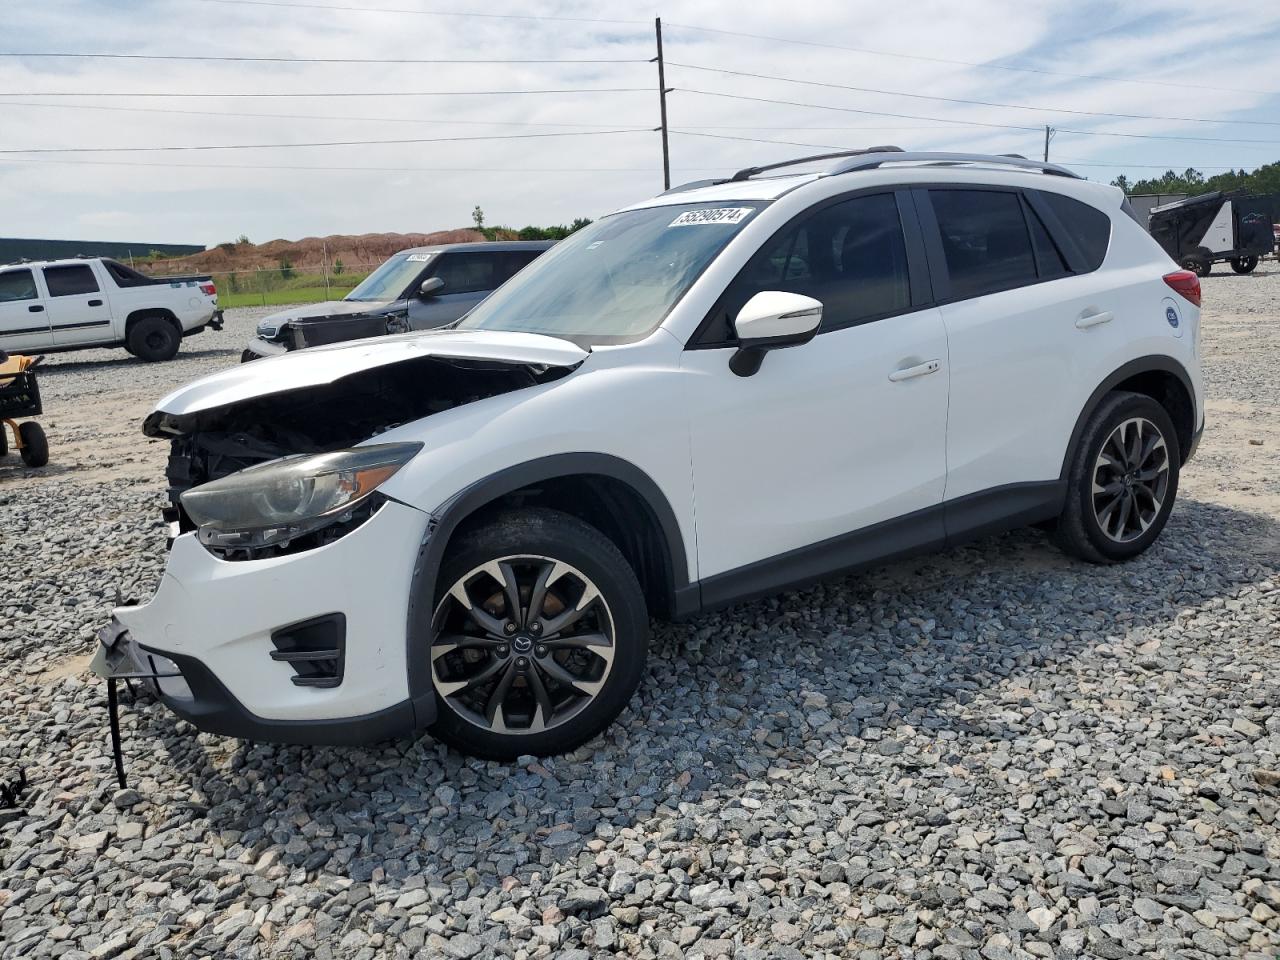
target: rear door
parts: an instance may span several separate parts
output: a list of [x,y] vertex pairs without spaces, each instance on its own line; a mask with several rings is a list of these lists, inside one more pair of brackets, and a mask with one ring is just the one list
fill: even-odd
[[[949,534],[963,533],[971,521],[980,526],[983,505],[999,497],[998,512],[1018,511],[1020,497],[1031,511],[1053,495],[1048,485],[1059,478],[1069,438],[1084,403],[1104,374],[1100,371],[1118,336],[1116,292],[1107,275],[1096,271],[1106,253],[1111,225],[1107,214],[1059,194],[994,187],[919,189],[917,197],[949,344],[950,374],[946,500],[957,507],[948,510]],[[1093,222],[1084,232],[1065,228],[1057,211]],[[974,506],[974,516],[965,516],[964,506]]]
[[79,263],[45,267],[42,271],[48,298],[47,305],[54,346],[60,346],[109,341],[112,336],[112,316],[108,300],[90,263]]
[[0,271],[0,349],[8,352],[40,350],[51,345],[48,315],[44,301],[38,290],[33,269],[22,267]]
[[431,276],[440,278],[445,284],[441,289],[427,298],[411,297],[409,303],[410,326],[414,329],[426,329],[440,326],[456,320],[482,300],[501,283],[505,261],[508,254],[496,252],[464,252],[445,252],[436,259]]

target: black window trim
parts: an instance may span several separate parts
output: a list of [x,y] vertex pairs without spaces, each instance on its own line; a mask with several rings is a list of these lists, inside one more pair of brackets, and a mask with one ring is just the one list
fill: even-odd
[[[1058,247],[1063,256],[1072,275],[1080,275],[1093,272],[1088,265],[1088,260],[1073,236],[1044,197],[1041,190],[1025,190],[1024,196],[1029,206],[1040,218],[1051,238]],[[1108,253],[1110,244],[1108,237]]]
[[722,349],[737,347],[736,340],[711,339],[712,331],[725,298],[758,254],[800,223],[830,207],[859,198],[889,194],[895,199],[903,235],[908,269],[909,304],[904,308],[880,313],[828,326],[825,318],[817,336],[918,312],[936,304],[929,266],[926,261],[923,225],[909,187],[882,184],[831,196],[813,204],[791,217],[760,244],[725,287],[687,342],[685,350]]
[[[1071,265],[1059,243],[1042,219],[1031,205],[1025,191],[1020,198],[1025,223],[1030,237],[1034,262],[1037,272],[1038,282],[1045,283],[1074,275],[1078,272],[1071,269]],[[1062,261],[1066,273],[1051,276],[1047,276],[1043,273],[1040,253],[1036,238],[1036,234],[1033,227],[1032,218],[1036,219],[1043,228],[1050,244],[1053,248],[1052,253]]]

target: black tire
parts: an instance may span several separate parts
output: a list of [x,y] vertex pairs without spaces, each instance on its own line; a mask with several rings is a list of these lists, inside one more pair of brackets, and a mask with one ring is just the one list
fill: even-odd
[[259,359],[259,355],[249,349],[245,349],[241,355],[240,362],[243,364]]
[[30,421],[19,424],[19,435],[22,442],[20,453],[23,461],[27,466],[35,468],[46,466],[49,460],[49,453],[46,435],[38,423]]
[[1251,273],[1257,266],[1260,259],[1256,256],[1244,256],[1235,258],[1230,261],[1231,269],[1238,274],[1246,274]]
[[[1167,411],[1151,397],[1119,390],[1106,396],[1087,423],[1068,473],[1066,500],[1053,535],[1060,548],[1071,555],[1093,563],[1114,563],[1134,558],[1149,548],[1163,529],[1176,499],[1181,453],[1175,428]],[[1137,431],[1138,444],[1144,451],[1153,429],[1163,444],[1163,457],[1158,443],[1153,446],[1143,468],[1128,469],[1109,457],[1116,448],[1110,445],[1107,465],[1103,465],[1104,448],[1122,426]],[[1155,471],[1151,483],[1157,486],[1158,498],[1139,479]],[[1095,494],[1094,479],[1104,479],[1106,491]],[[1119,493],[1112,493],[1109,488],[1118,485]]]
[[8,444],[9,428],[7,423],[0,421],[0,457],[7,455],[8,449]]
[[138,319],[129,330],[126,346],[129,352],[145,362],[160,362],[172,359],[178,352],[181,340],[181,335],[175,323],[168,318],[156,314]]
[[[605,729],[625,707],[639,684],[647,656],[649,622],[645,600],[634,571],[614,544],[597,529],[568,514],[539,507],[504,513],[456,537],[442,563],[433,610],[432,672],[438,716],[430,731],[435,737],[465,753],[489,759],[511,760],[523,755],[553,755],[570,751]],[[455,634],[448,628],[467,621],[466,608],[449,592],[462,580],[472,584],[477,568],[505,558],[527,558],[532,565],[541,557],[558,569],[565,564],[598,590],[601,600],[582,604],[582,593],[573,605],[594,611],[581,616],[581,623],[594,622],[603,634],[607,622],[612,628],[612,645],[598,690],[575,708],[578,688],[545,683],[542,665],[535,669],[534,652],[545,665],[548,657],[597,656],[582,644],[578,652],[562,649],[548,653],[541,643],[520,660],[526,666],[513,674],[497,712],[500,725],[474,712],[467,720],[468,698],[489,701],[504,676],[498,660],[513,664],[519,655],[518,642],[530,643],[529,623],[550,623],[558,617],[543,618],[548,603],[520,618],[525,625],[509,644],[470,651],[456,650],[440,638]],[[526,726],[532,728],[545,713],[534,702],[535,685],[546,698],[553,686],[568,706],[563,720],[554,720],[543,729],[520,730],[520,715],[507,710],[512,698],[534,708]],[[442,677],[473,676],[487,669],[496,670],[493,689],[463,690],[455,701],[442,694]],[[544,590],[548,599],[558,590],[571,591],[571,586],[554,587],[576,577],[564,575]],[[542,637],[549,646],[580,627],[575,626]],[[472,665],[462,661],[457,674],[458,657],[477,658]],[[510,605],[500,598],[502,621]],[[481,582],[478,597],[493,589]],[[519,559],[507,566],[527,570]],[[522,586],[517,588],[520,599],[529,599]]]
[[1212,266],[1212,262],[1208,260],[1197,257],[1187,257],[1180,261],[1180,266],[1184,269],[1190,270],[1200,277],[1205,277],[1211,274]]

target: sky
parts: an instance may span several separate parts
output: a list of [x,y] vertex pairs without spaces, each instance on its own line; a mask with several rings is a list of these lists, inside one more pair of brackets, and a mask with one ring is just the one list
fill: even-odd
[[[1280,160],[1280,79],[1273,68],[1280,31],[1280,6],[1260,3],[1232,14],[1208,3],[927,0],[906,4],[823,2],[752,4],[714,0],[668,3],[555,0],[438,0],[270,0],[46,0],[7,5],[0,68],[0,235],[210,245],[246,235],[255,242],[342,233],[425,232],[468,225],[478,204],[490,225],[552,224],[601,215],[662,191],[654,17],[662,16],[673,183],[730,174],[738,168],[839,148],[894,144],[910,149],[1042,154],[1045,124],[1056,128],[1049,157],[1103,182],[1193,166],[1210,173]],[[131,58],[148,56],[384,61],[315,63]],[[111,54],[73,59],[34,54]]]

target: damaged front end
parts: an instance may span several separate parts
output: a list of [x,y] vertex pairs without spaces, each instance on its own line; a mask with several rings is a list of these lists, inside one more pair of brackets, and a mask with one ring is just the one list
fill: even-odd
[[[172,444],[167,469],[171,551],[156,595],[145,604],[119,606],[102,632],[93,670],[107,680],[118,773],[123,778],[115,684],[121,680],[144,683],[173,711],[203,731],[264,742],[327,744],[370,743],[426,726],[434,717],[434,697],[410,693],[406,663],[410,576],[433,521],[428,512],[381,493],[377,488],[424,447],[403,430],[381,442],[382,433],[466,404],[549,383],[569,375],[589,354],[568,342],[527,334],[459,334],[444,332],[309,350],[222,371],[170,394],[144,422],[144,433]],[[342,538],[342,549],[321,549]]]

